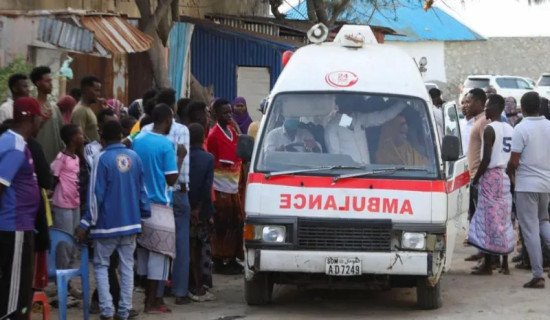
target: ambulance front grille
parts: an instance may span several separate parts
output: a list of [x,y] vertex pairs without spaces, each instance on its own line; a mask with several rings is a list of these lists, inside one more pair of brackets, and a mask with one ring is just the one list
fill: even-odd
[[297,226],[297,243],[298,249],[304,250],[345,251],[378,252],[391,251],[391,243],[392,225],[391,220],[379,220],[373,221],[357,220],[313,219],[299,219]]

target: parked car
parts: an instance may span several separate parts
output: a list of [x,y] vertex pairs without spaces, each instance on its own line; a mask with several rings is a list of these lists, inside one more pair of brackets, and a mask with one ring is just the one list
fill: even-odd
[[546,74],[542,74],[537,83],[536,90],[539,94],[539,95],[548,99],[550,99],[550,73],[544,73]]
[[534,88],[536,88],[536,81],[531,78],[525,77],[521,77],[526,81]]
[[472,89],[477,88],[486,89],[492,86],[498,91],[496,92],[504,97],[512,96],[519,102],[524,94],[534,89],[533,85],[529,83],[529,82],[526,78],[517,76],[491,75],[471,75],[465,80],[458,102],[462,101],[463,97]]

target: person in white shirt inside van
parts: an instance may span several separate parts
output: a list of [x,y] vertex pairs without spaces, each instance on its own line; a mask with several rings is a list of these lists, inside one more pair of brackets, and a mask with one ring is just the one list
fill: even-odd
[[473,185],[477,187],[478,192],[477,207],[471,221],[468,238],[470,243],[477,248],[484,254],[484,262],[481,267],[471,272],[475,275],[492,275],[492,255],[504,255],[502,267],[504,274],[509,274],[508,261],[507,255],[514,251],[515,239],[511,217],[512,205],[511,182],[506,172],[506,168],[511,155],[512,145],[513,128],[507,123],[502,122],[500,116],[505,107],[505,102],[502,96],[495,94],[489,97],[485,111],[485,116],[492,122],[484,128],[482,140],[482,159],[473,180]]
[[399,100],[388,107],[388,103],[380,96],[373,96],[366,100],[363,96],[349,95],[338,95],[335,100],[338,107],[338,112],[326,126],[325,135],[325,141],[328,153],[335,154],[343,154],[350,155],[354,161],[363,164],[369,164],[375,160],[370,158],[370,148],[376,151],[376,146],[370,146],[368,140],[368,134],[367,129],[374,127],[381,126],[394,118],[405,109],[406,105],[404,101]]
[[524,118],[514,129],[512,144],[512,153],[508,168],[511,174],[515,174],[515,186],[517,214],[525,244],[528,253],[534,278],[525,284],[523,288],[544,288],[545,282],[543,275],[543,261],[541,245],[541,239],[550,246],[550,227],[548,207],[550,200],[550,146],[547,141],[550,134],[550,122],[544,116],[540,116],[540,98],[537,92],[528,92],[521,99],[521,108]]

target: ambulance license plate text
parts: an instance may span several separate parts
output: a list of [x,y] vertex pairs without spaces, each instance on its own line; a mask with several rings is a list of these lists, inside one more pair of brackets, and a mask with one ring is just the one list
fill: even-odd
[[346,258],[330,257],[326,259],[326,274],[334,276],[356,276],[361,275],[361,260],[358,258]]

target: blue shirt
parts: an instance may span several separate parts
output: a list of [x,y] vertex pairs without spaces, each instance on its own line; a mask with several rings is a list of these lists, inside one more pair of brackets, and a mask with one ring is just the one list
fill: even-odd
[[121,142],[107,146],[94,160],[90,177],[90,184],[87,210],[80,223],[80,227],[86,230],[90,227],[90,237],[95,238],[100,238],[135,234],[141,232],[141,219],[151,217],[150,203],[145,188],[143,177],[143,168],[141,159],[134,151],[127,149]]
[[5,188],[0,199],[0,231],[29,231],[34,229],[36,215],[38,211],[40,203],[40,194],[31,154],[26,142],[22,136],[10,130],[0,136],[0,182]]
[[139,155],[143,163],[144,169],[144,178],[145,184],[149,198],[152,203],[170,206],[172,203],[172,191],[166,182],[165,175],[178,174],[176,159],[176,155],[173,143],[164,136],[151,132],[143,132],[138,135],[132,145],[133,150]]

